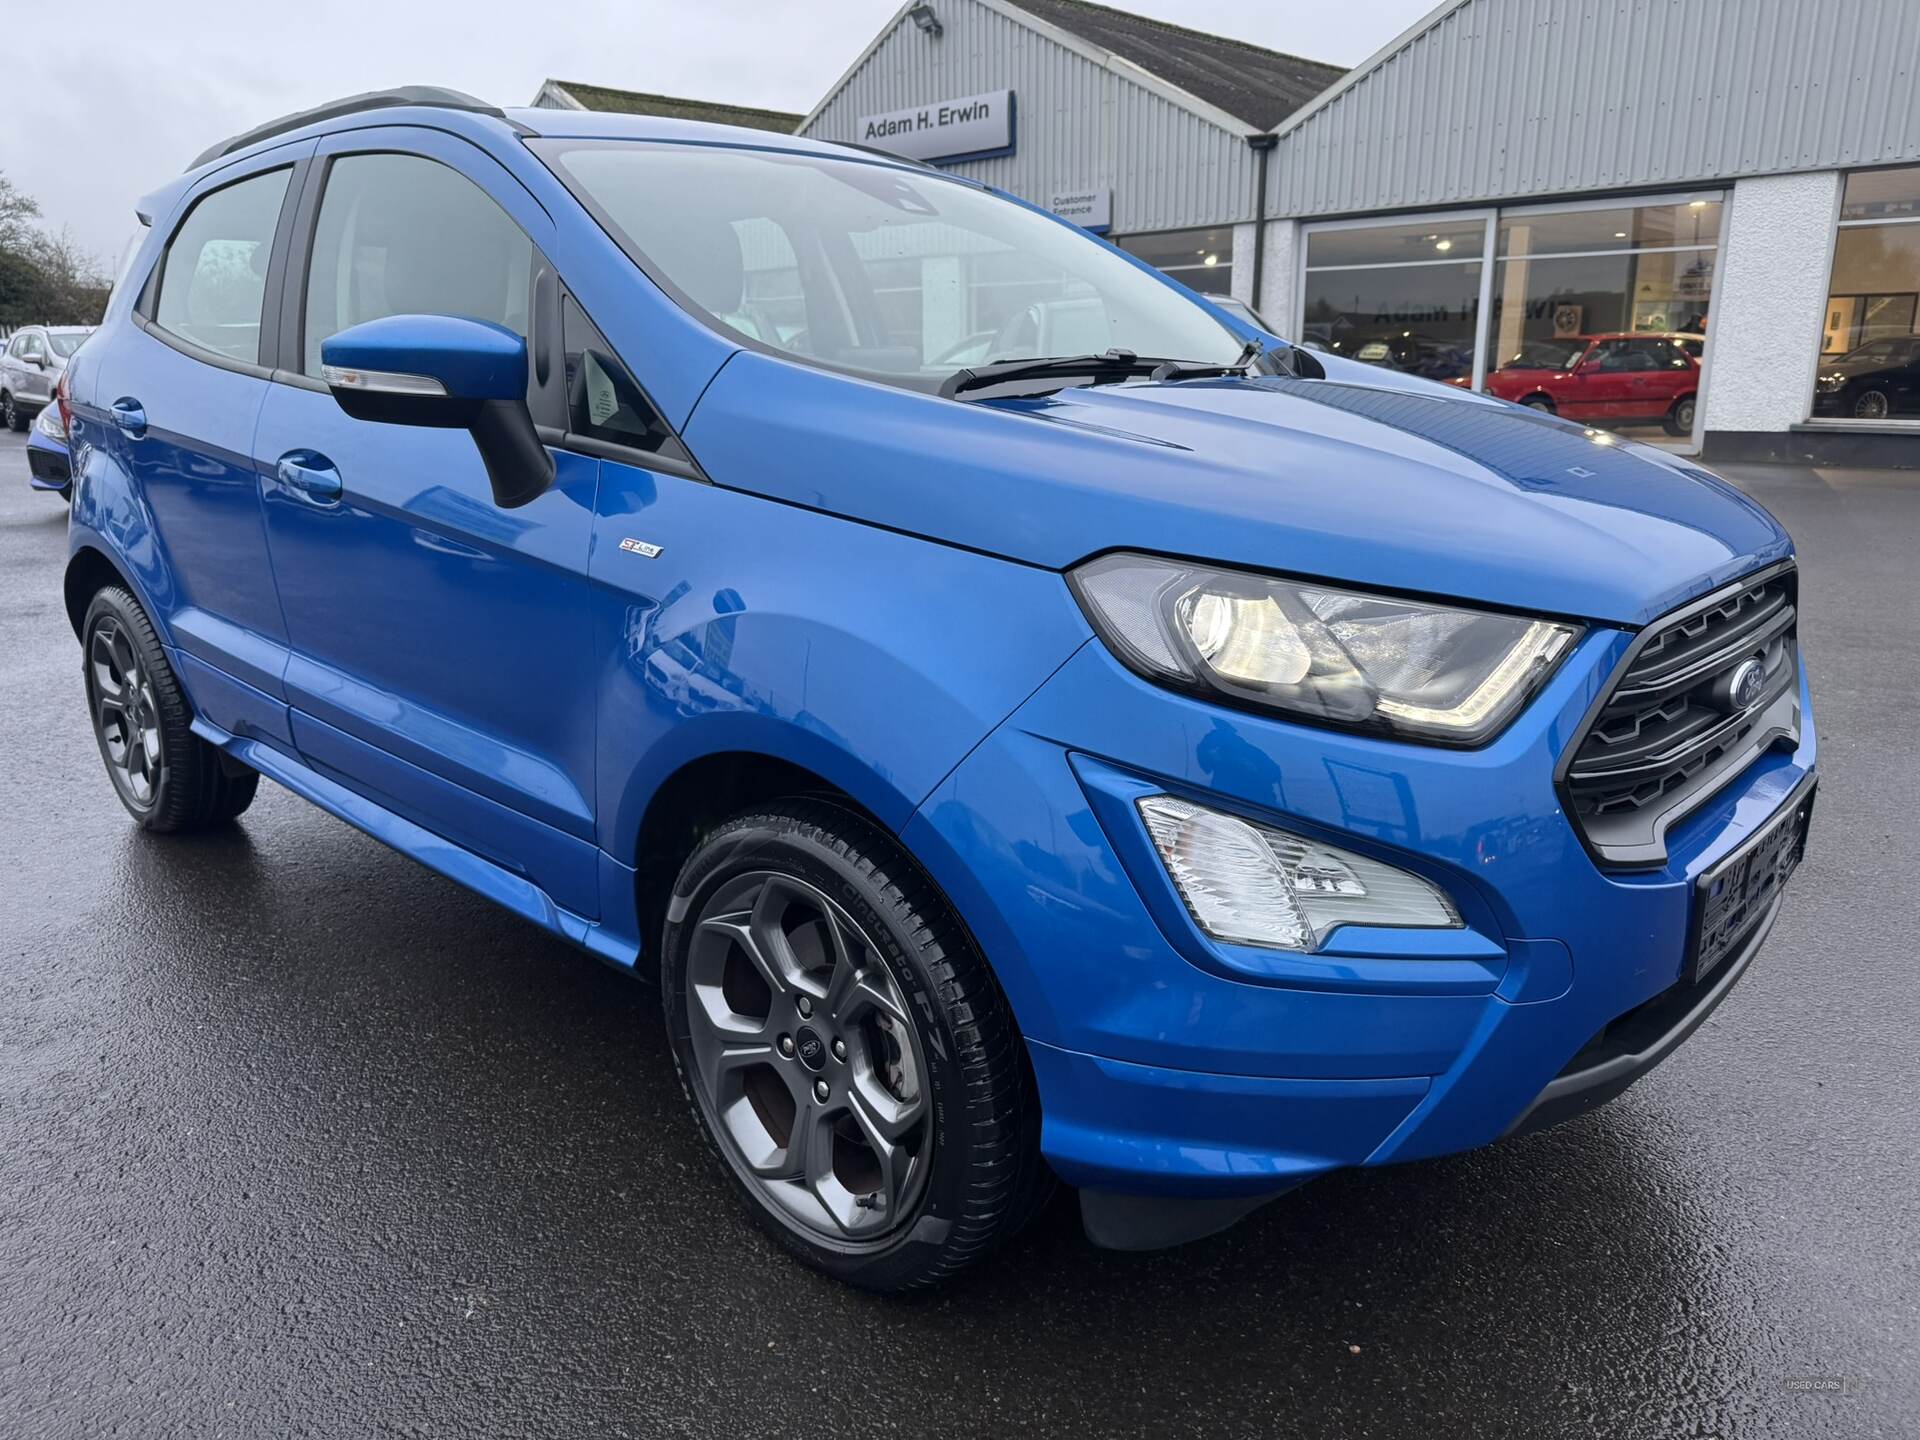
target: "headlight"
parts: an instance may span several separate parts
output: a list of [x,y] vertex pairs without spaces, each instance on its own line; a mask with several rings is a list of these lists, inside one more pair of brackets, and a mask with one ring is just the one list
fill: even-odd
[[1843,388],[1846,378],[1844,374],[1836,373],[1829,373],[1818,377],[1817,385],[1822,392],[1831,392]]
[[40,412],[33,427],[46,438],[64,443],[67,438],[66,430],[62,424],[58,404],[50,401]]
[[1334,929],[1347,924],[1417,928],[1459,928],[1463,922],[1446,896],[1420,877],[1372,859],[1166,795],[1154,795],[1137,800],[1137,807],[1164,865],[1197,923],[1211,936],[1225,941],[1301,951],[1317,950]]
[[1465,746],[1480,744],[1501,730],[1551,674],[1579,634],[1576,625],[1359,593],[1124,552],[1102,557],[1073,572],[1073,585],[1094,626],[1123,662],[1147,678],[1219,699],[1276,709],[1313,722]]

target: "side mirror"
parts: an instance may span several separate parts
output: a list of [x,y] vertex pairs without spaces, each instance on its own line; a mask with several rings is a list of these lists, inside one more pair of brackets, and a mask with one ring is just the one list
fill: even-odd
[[495,503],[506,509],[526,505],[546,491],[554,481],[554,463],[539,438],[527,404],[528,360],[525,340],[503,326],[465,318],[431,315],[392,315],[350,327],[321,342],[322,376],[342,410],[355,418],[379,422],[470,431],[487,470]]

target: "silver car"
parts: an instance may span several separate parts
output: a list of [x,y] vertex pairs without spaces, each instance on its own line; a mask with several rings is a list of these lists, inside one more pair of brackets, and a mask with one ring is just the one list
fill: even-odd
[[31,325],[17,329],[0,354],[0,421],[10,430],[23,431],[53,397],[54,389],[70,357],[93,330],[89,327],[63,327]]

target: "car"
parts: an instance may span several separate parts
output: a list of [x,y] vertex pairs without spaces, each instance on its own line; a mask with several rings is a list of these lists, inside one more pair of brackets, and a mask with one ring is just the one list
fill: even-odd
[[1816,415],[1876,420],[1920,414],[1920,334],[1877,338],[1835,359],[1822,361],[1816,380],[1814,410]]
[[1472,347],[1403,329],[1351,332],[1326,342],[1328,351],[1360,362],[1439,382],[1462,386],[1470,384],[1473,367]]
[[0,424],[16,432],[26,430],[37,414],[51,401],[55,387],[70,358],[91,332],[91,327],[27,325],[15,331],[0,352]]
[[[495,108],[454,92],[412,87],[302,113],[219,144],[140,203],[152,231],[69,377],[74,484],[63,602],[82,650],[88,718],[114,794],[146,832],[172,835],[233,823],[265,777],[598,959],[657,978],[665,1042],[718,1167],[712,1181],[661,1173],[659,1199],[710,1202],[725,1184],[779,1244],[824,1273],[879,1292],[931,1287],[996,1251],[1067,1185],[1096,1244],[1140,1250],[1203,1237],[1318,1175],[1457,1152],[1585,1113],[1671,1054],[1751,970],[1803,851],[1818,771],[1792,540],[1762,508],[1695,464],[1552,417],[1284,342],[1249,348],[1213,309],[1146,265],[978,182],[852,147],[656,117]],[[1072,333],[1073,351],[969,368],[937,362],[1012,275]],[[735,323],[749,294],[788,296],[807,322],[780,339]],[[209,882],[206,924],[236,924]]]
[[30,488],[56,493],[71,501],[71,467],[64,404],[64,383],[56,389],[55,399],[41,410],[33,424],[27,442]]
[[1614,424],[1659,422],[1671,436],[1692,435],[1704,336],[1684,333],[1629,332],[1526,341],[1485,378],[1487,393],[1574,420]]

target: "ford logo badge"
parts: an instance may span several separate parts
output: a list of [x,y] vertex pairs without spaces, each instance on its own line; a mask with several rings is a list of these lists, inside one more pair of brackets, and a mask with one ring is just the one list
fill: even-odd
[[1734,670],[1728,683],[1728,697],[1734,712],[1743,712],[1758,703],[1765,689],[1766,677],[1766,666],[1758,659],[1748,659]]

